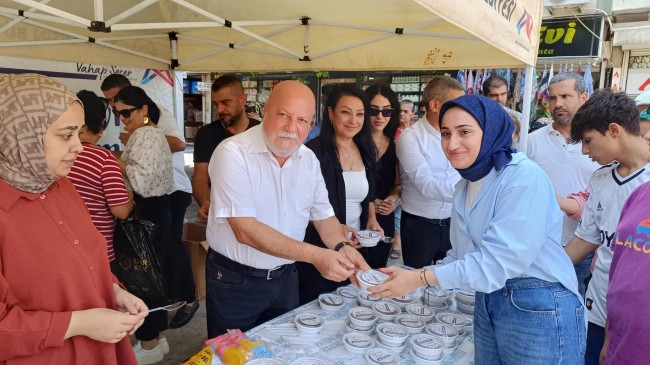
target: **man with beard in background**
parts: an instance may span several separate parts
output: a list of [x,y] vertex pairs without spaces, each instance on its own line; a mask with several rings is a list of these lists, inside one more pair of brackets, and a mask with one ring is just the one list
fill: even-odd
[[224,140],[259,124],[259,121],[249,119],[245,112],[247,98],[240,80],[233,75],[223,75],[213,82],[211,92],[211,97],[215,110],[218,115],[219,120],[200,128],[195,136],[193,157],[194,161],[194,174],[192,180],[192,186],[195,199],[199,206],[197,216],[202,222],[206,222],[210,205],[210,179],[208,173],[208,166],[211,156],[218,145]]

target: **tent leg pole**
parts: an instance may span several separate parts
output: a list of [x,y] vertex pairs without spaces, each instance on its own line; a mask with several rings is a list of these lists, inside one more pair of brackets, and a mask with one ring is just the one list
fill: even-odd
[[525,77],[524,92],[522,113],[521,130],[519,144],[518,143],[519,150],[524,151],[526,150],[527,141],[527,137],[529,129],[530,123],[530,113],[532,97],[532,93],[534,78],[534,67],[530,65],[526,65]]

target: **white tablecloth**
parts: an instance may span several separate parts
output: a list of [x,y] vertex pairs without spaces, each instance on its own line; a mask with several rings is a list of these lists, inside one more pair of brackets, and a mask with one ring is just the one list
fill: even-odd
[[[349,309],[358,304],[346,304],[344,309],[334,312],[326,312],[321,309],[316,301],[313,301],[246,332],[250,337],[264,341],[270,351],[274,353],[274,358],[283,359],[288,363],[299,358],[309,356],[319,358],[329,364],[338,365],[348,364],[353,365],[363,365],[368,364],[362,355],[349,354],[343,346],[342,337],[346,332],[344,324]],[[308,312],[319,315],[326,319],[326,324],[319,334],[307,336],[299,334],[294,324],[294,318],[298,313]],[[473,336],[469,335],[458,346],[454,353],[445,356],[444,365],[472,365],[474,358]],[[409,345],[399,354],[402,360],[399,364],[408,365],[415,364],[409,353],[410,346]],[[454,312],[456,307],[453,303],[449,312]]]

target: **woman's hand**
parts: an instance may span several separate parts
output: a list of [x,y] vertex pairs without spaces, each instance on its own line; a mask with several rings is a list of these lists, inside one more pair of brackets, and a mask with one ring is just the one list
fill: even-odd
[[420,277],[420,270],[406,270],[395,267],[381,268],[380,271],[389,275],[389,278],[384,283],[369,288],[368,290],[374,298],[393,298],[402,296],[410,293],[422,285]]
[[116,343],[122,340],[137,324],[142,322],[145,316],[145,313],[134,315],[105,308],[95,308],[86,310],[76,311],[72,313],[72,317],[64,338],[66,339],[75,336],[85,336],[97,341],[109,343]]
[[348,225],[342,224],[341,225],[342,229],[346,238],[348,238],[349,241],[355,249],[361,248],[362,247],[359,242],[357,237],[358,231],[354,228]]
[[383,215],[388,215],[394,212],[397,206],[397,201],[399,197],[396,195],[389,195],[385,200],[377,199],[374,200],[375,208],[377,213]]
[[149,312],[148,308],[144,302],[139,298],[135,296],[127,291],[123,289],[117,284],[113,284],[116,297],[116,303],[119,311],[128,313],[134,315],[142,315],[142,320],[137,323],[129,332],[128,334],[131,335],[141,326],[145,318]]
[[353,285],[359,288],[358,280],[356,279],[356,275],[357,271],[366,271],[371,269],[363,257],[358,250],[353,247],[347,246],[343,246],[340,251],[348,260],[354,264],[355,270],[349,278]]

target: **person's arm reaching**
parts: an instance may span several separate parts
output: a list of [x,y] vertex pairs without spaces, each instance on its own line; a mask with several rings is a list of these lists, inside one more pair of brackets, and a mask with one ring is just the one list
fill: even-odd
[[194,174],[192,178],[192,188],[194,197],[198,204],[197,217],[203,222],[207,222],[208,215],[210,204],[210,180],[208,170],[209,163],[195,162],[194,167]]

